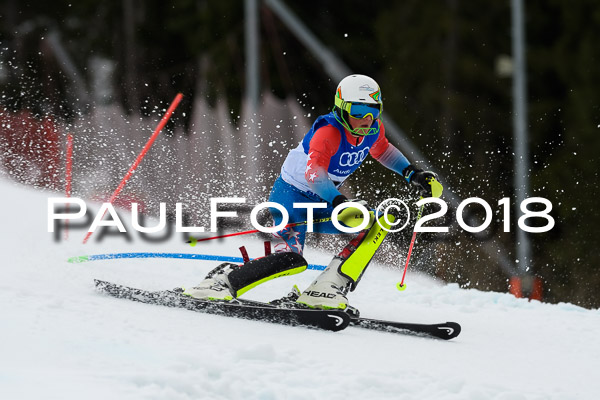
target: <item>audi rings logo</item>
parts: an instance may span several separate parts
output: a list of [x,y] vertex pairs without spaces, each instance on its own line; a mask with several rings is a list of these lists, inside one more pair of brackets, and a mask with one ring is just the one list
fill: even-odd
[[360,164],[366,157],[369,151],[368,146],[362,150],[357,152],[345,152],[341,154],[340,161],[340,166],[346,166],[351,167]]

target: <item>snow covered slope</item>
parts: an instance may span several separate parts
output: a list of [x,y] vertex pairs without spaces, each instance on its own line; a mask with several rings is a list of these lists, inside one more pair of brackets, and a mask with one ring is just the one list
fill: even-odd
[[[66,261],[71,256],[127,251],[197,252],[238,256],[233,249],[246,244],[251,256],[262,253],[262,242],[241,238],[189,248],[178,241],[153,245],[136,240],[129,243],[115,237],[82,245],[83,233],[75,230],[67,242],[54,243],[47,229],[47,198],[56,194],[37,192],[0,181],[2,204],[2,259],[0,269],[0,399],[424,399],[596,399],[600,390],[600,343],[600,310],[587,310],[568,304],[551,305],[517,299],[507,294],[463,290],[452,284],[446,285],[408,272],[408,290],[399,293],[394,287],[401,274],[385,266],[372,265],[350,300],[364,316],[427,323],[450,320],[462,323],[462,334],[450,342],[367,331],[353,328],[338,333],[324,332],[227,318],[153,306],[111,298],[94,291],[92,278],[99,278],[149,289],[162,289],[195,284],[218,262],[163,259],[112,260],[73,264]],[[294,283],[305,287],[319,272],[310,271],[268,283],[247,294],[250,299],[268,300],[285,294]],[[308,250],[306,255],[310,263],[327,264],[330,255]]]

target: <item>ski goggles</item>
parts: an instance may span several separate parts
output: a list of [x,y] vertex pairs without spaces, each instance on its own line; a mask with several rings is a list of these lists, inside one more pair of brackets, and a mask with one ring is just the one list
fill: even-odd
[[378,119],[382,111],[382,105],[380,104],[354,103],[346,102],[336,97],[336,105],[346,112],[352,117],[356,119],[363,119],[370,115],[373,120]]

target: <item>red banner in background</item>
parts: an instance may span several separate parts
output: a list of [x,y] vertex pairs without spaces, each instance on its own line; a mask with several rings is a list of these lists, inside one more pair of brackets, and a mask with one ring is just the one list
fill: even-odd
[[0,114],[0,156],[3,168],[9,176],[18,181],[26,184],[54,189],[60,189],[60,148],[58,127],[53,118],[45,117],[41,119],[34,117],[30,111],[24,110],[14,113],[4,109]]

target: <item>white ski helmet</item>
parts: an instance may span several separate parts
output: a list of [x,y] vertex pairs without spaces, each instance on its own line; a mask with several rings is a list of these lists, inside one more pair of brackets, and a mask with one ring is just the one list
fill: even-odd
[[375,129],[373,127],[367,130],[353,130],[348,122],[348,116],[360,119],[370,115],[374,121],[380,117],[383,107],[380,88],[376,81],[367,76],[355,74],[346,77],[340,81],[337,88],[335,98],[335,105],[334,109],[336,117],[341,124],[352,133],[356,135],[370,135],[379,133],[379,123]]

